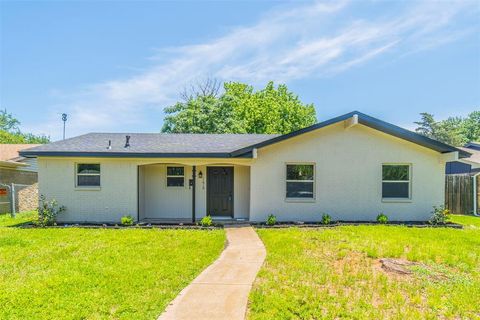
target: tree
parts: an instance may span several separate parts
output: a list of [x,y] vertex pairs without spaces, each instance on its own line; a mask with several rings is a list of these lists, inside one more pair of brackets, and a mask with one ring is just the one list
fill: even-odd
[[475,141],[480,139],[480,111],[474,111],[465,118],[459,117],[450,117],[441,121],[435,121],[434,116],[428,113],[421,113],[421,121],[413,123],[418,125],[416,132],[445,143],[456,146],[461,146],[470,141]]
[[0,129],[1,131],[12,132],[18,132],[20,123],[16,118],[14,118],[12,114],[7,113],[6,109],[2,110],[0,110]]
[[199,90],[193,87],[188,94],[181,94],[185,100],[165,109],[166,116],[162,132],[208,133],[287,133],[316,123],[315,107],[311,104],[303,104],[297,96],[288,90],[286,85],[275,86],[273,82],[269,82],[264,89],[255,92],[253,87],[244,83],[234,82],[224,83],[224,93],[219,95],[217,90],[213,90],[218,82],[209,81],[206,86],[207,90]]
[[10,113],[8,113],[6,109],[4,110],[0,110],[0,144],[21,144],[25,143],[40,144],[48,143],[50,141],[48,136],[43,135],[35,135],[31,133],[22,133],[19,128],[21,122],[17,119]]

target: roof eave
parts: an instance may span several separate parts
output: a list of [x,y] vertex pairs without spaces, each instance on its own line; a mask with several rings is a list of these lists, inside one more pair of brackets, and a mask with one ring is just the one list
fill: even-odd
[[459,152],[459,158],[469,157],[471,154],[462,150],[438,141],[429,138],[419,134],[397,126],[367,115],[357,111],[352,111],[352,112],[333,118],[299,130],[280,136],[252,145],[232,152],[232,155],[237,156],[251,151],[255,148],[260,148],[312,131],[346,120],[356,115],[358,116],[358,123],[391,135],[423,146],[441,153],[455,152]]
[[50,151],[22,151],[19,155],[26,157],[94,157],[117,158],[239,158],[237,157],[245,158],[251,158],[253,153],[247,153],[236,156],[234,156],[230,153],[159,153],[137,152],[72,152]]

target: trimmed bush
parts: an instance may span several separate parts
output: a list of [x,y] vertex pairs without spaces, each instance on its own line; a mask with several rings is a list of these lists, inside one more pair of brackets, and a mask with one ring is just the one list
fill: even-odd
[[121,219],[121,224],[125,226],[132,226],[134,222],[133,218],[129,215],[125,216],[124,215]]
[[331,223],[331,216],[327,214],[323,214],[322,216],[321,223],[325,225],[327,225]]
[[53,199],[49,202],[43,194],[39,198],[38,217],[38,221],[35,223],[40,226],[49,226],[56,225],[56,219],[58,215],[62,212],[66,210],[66,206],[59,206],[57,200]]
[[205,216],[201,219],[200,224],[203,227],[209,227],[213,225],[213,223],[212,219],[210,215],[206,215],[208,216]]
[[271,226],[276,224],[276,222],[277,220],[275,215],[271,214],[267,217],[266,224]]
[[450,218],[449,217],[450,211],[442,205],[440,206],[433,206],[433,208],[432,215],[429,221],[430,224],[436,225],[440,224],[444,224],[448,222]]
[[378,223],[383,224],[389,223],[388,222],[388,217],[384,214],[382,213],[378,215],[376,219]]

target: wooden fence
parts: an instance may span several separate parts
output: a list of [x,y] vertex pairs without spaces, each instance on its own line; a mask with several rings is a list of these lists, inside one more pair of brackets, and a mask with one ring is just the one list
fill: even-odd
[[[473,199],[473,192],[474,188],[473,179],[471,175],[465,174],[450,174],[446,175],[445,186],[445,207],[450,210],[451,213],[458,214],[471,214],[474,208]],[[477,187],[477,205],[480,198],[480,191]],[[476,183],[479,187],[480,180],[480,176],[476,176]],[[478,211],[478,204],[477,206],[477,213]]]
[[480,214],[480,208],[479,210],[480,202],[480,175],[477,175],[476,178],[475,182],[476,184],[476,190],[477,192],[475,196],[476,196],[477,202],[476,200],[477,206],[476,210],[477,210],[476,214]]

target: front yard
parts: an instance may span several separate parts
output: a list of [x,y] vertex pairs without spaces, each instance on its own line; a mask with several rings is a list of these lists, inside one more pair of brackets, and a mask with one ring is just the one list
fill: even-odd
[[[250,319],[333,319],[341,318],[358,319],[480,319],[480,218],[462,216],[454,217],[454,221],[468,226],[463,230],[440,228],[410,228],[398,226],[351,226],[323,229],[261,229],[257,231],[267,248],[267,259],[257,278],[250,296],[248,315]],[[378,260],[385,257],[404,259],[421,263],[409,269],[412,273],[403,275],[385,271]]]
[[30,220],[31,213],[21,215],[16,219],[12,219],[7,216],[0,216],[0,319],[155,319],[172,299],[198,274],[217,257],[224,247],[225,237],[223,230],[204,231],[200,230],[151,230],[129,229],[120,230],[67,228],[57,229],[22,229],[5,227]]
[[[399,226],[349,226],[309,229],[305,228],[261,229],[257,230],[267,249],[267,259],[256,280],[250,296],[248,315],[249,319],[333,319],[337,318],[374,319],[448,318],[469,319],[480,318],[480,217],[454,216],[454,222],[466,225],[464,230],[445,228],[411,228]],[[35,212],[21,214],[15,219],[0,215],[0,319],[155,319],[172,299],[202,270],[218,257],[225,244],[224,230],[97,229],[67,228],[24,229],[11,227],[31,220]],[[380,258],[398,258],[419,263],[409,268],[410,274],[399,274],[383,270]]]

